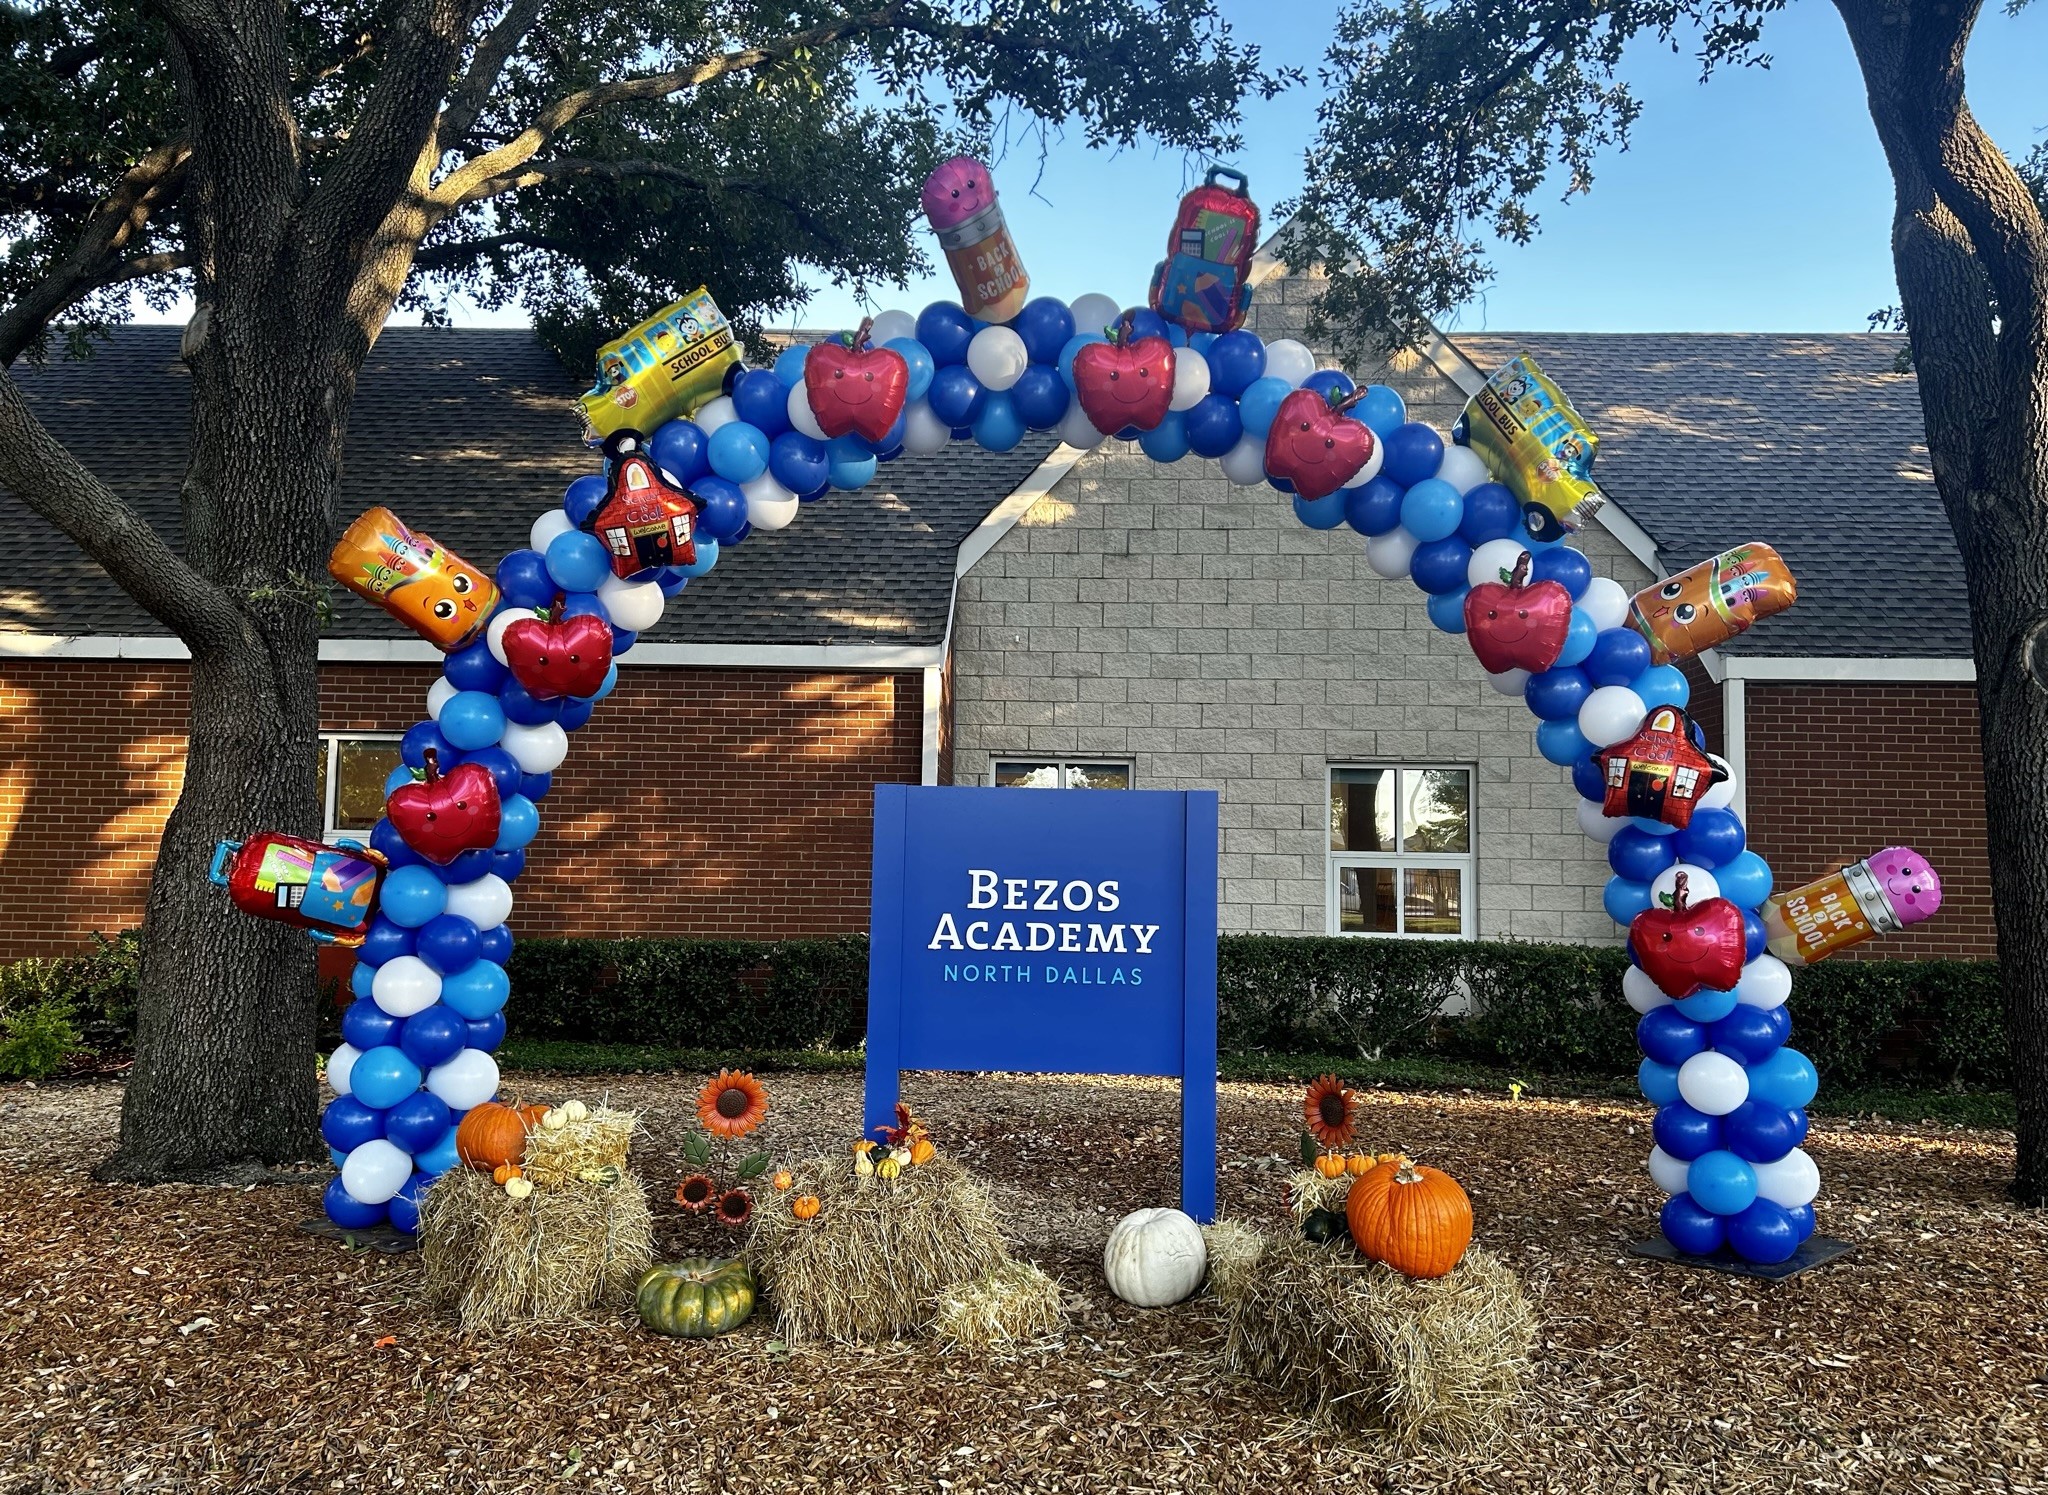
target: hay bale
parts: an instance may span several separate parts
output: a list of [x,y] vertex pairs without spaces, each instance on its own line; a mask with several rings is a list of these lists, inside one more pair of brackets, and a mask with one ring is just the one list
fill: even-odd
[[1290,1206],[1295,1223],[1299,1226],[1310,1214],[1320,1208],[1343,1214],[1353,1179],[1347,1174],[1328,1179],[1310,1167],[1293,1172],[1288,1181]]
[[747,1251],[759,1282],[776,1307],[781,1334],[792,1344],[808,1339],[856,1341],[909,1336],[932,1328],[944,1295],[1010,1264],[987,1191],[960,1164],[941,1156],[922,1166],[906,1168],[895,1182],[854,1175],[849,1155],[813,1158],[792,1170],[796,1180],[787,1197],[815,1194],[822,1203],[813,1220],[797,1221],[784,1202],[758,1211]]
[[653,1259],[652,1219],[640,1181],[628,1171],[611,1186],[579,1181],[536,1189],[525,1200],[514,1200],[481,1172],[459,1167],[443,1175],[421,1193],[419,1234],[423,1295],[430,1306],[455,1313],[465,1330],[491,1332],[583,1319],[596,1307],[630,1305],[639,1276]]
[[601,1106],[591,1110],[585,1118],[553,1130],[543,1125],[530,1131],[522,1164],[525,1175],[538,1189],[559,1187],[584,1180],[583,1175],[614,1167],[624,1172],[632,1139],[638,1127],[638,1114]]
[[1053,1334],[1066,1325],[1059,1284],[1035,1265],[1010,1260],[976,1280],[950,1288],[941,1295],[933,1326],[949,1347],[1001,1352]]
[[1256,1263],[1229,1277],[1229,1329],[1224,1356],[1230,1369],[1273,1385],[1310,1416],[1348,1429],[1380,1431],[1405,1444],[1433,1443],[1469,1452],[1499,1437],[1523,1388],[1536,1321],[1515,1275],[1489,1253],[1474,1249],[1451,1275],[1435,1281],[1414,1281],[1346,1250],[1276,1236],[1268,1238]]
[[1208,1252],[1206,1290],[1211,1297],[1228,1302],[1241,1292],[1243,1273],[1255,1265],[1264,1248],[1266,1238],[1262,1232],[1242,1221],[1223,1219],[1202,1228]]

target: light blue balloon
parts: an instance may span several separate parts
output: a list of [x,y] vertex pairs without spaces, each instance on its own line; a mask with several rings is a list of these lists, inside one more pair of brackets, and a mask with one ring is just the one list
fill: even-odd
[[1059,371],[1071,390],[1074,386],[1073,365],[1075,357],[1081,348],[1091,343],[1105,343],[1109,340],[1100,332],[1081,332],[1070,338],[1062,350],[1058,361]]
[[1457,532],[1463,517],[1463,497],[1456,488],[1442,479],[1430,478],[1416,483],[1406,491],[1401,504],[1401,524],[1422,541],[1430,542],[1447,538]]
[[1674,1005],[1686,1017],[1694,1022],[1705,1023],[1716,1022],[1732,1013],[1739,1002],[1733,990],[1727,991],[1702,990],[1693,996],[1676,1001]]
[[1019,445],[1027,431],[1022,420],[1018,415],[1013,400],[1008,390],[990,390],[985,393],[981,406],[972,423],[972,431],[977,444],[990,451],[1007,452]]
[[494,845],[496,851],[510,851],[522,848],[534,839],[540,827],[540,818],[537,806],[524,794],[515,794],[501,800],[500,833]]
[[468,1021],[481,1021],[502,1008],[509,997],[510,983],[505,967],[490,961],[479,960],[462,971],[443,977],[440,1001]]
[[406,928],[419,928],[446,911],[447,888],[441,878],[426,866],[415,865],[394,869],[385,879],[379,903],[380,912],[394,923]]
[[1540,754],[1550,763],[1568,767],[1586,758],[1593,751],[1592,743],[1580,732],[1574,720],[1543,721],[1536,727],[1535,740]]
[[699,531],[694,537],[693,542],[697,560],[689,564],[671,568],[685,577],[696,578],[707,574],[717,563],[719,555],[719,541]]
[[805,361],[810,351],[810,345],[799,343],[786,348],[777,358],[773,370],[778,379],[787,387],[792,387],[803,382]]
[[1682,671],[1672,665],[1656,665],[1646,669],[1628,686],[1652,709],[1661,705],[1670,705],[1684,708],[1689,702],[1690,685]]
[[1772,872],[1765,860],[1753,851],[1746,849],[1728,863],[1714,870],[1721,896],[1743,909],[1757,909],[1770,895],[1774,881]]
[[1351,414],[1372,430],[1377,437],[1383,438],[1408,421],[1405,404],[1400,394],[1389,386],[1375,384],[1368,386],[1364,395],[1352,409]]
[[1676,834],[1677,828],[1663,822],[1645,817],[1629,817],[1629,823],[1645,833],[1658,836],[1668,836]]
[[1639,1065],[1638,1074],[1639,1087],[1646,1098],[1659,1107],[1675,1103],[1680,1097],[1677,1068],[1644,1057]]
[[421,1173],[431,1176],[437,1176],[457,1166],[460,1161],[456,1145],[456,1128],[452,1124],[442,1138],[426,1150],[413,1155],[414,1167]]
[[1575,665],[1584,661],[1591,653],[1597,638],[1598,631],[1592,619],[1581,607],[1573,606],[1566,639],[1557,661],[1559,665]]
[[[1140,434],[1138,444],[1147,456],[1157,463],[1166,464],[1177,461],[1186,456],[1190,449],[1185,427],[1185,416],[1183,412],[1169,411],[1158,427]],[[1343,518],[1340,509],[1339,522]]]
[[1464,605],[1470,587],[1450,593],[1434,594],[1427,599],[1426,608],[1431,623],[1442,632],[1459,635],[1466,631]]
[[337,1149],[330,1147],[329,1151],[331,1164],[337,1169],[345,1163],[348,1154]]
[[833,488],[845,491],[857,490],[872,479],[877,468],[877,459],[869,448],[856,437],[841,436],[828,443],[828,480]]
[[758,428],[743,420],[733,420],[715,430],[710,436],[707,455],[713,472],[733,483],[749,482],[766,471],[770,452],[769,438]]
[[1610,877],[1603,891],[1603,906],[1611,918],[1619,925],[1626,927],[1631,924],[1635,917],[1651,906],[1651,885],[1617,876]]
[[925,345],[913,337],[891,339],[884,346],[896,352],[903,357],[909,372],[907,399],[912,401],[922,398],[929,388],[935,369],[935,361]]
[[452,745],[466,753],[495,745],[502,737],[507,721],[497,696],[482,691],[464,690],[449,698],[443,706],[439,720],[440,730]]
[[1305,500],[1297,495],[1292,498],[1293,509],[1298,520],[1310,529],[1321,530],[1333,529],[1345,523],[1348,496],[1343,489],[1318,500]]
[[1814,1099],[1818,1088],[1817,1071],[1809,1058],[1794,1048],[1782,1047],[1749,1069],[1750,1097],[1789,1109],[1804,1108]]
[[392,1045],[381,1045],[359,1055],[349,1073],[350,1093],[365,1106],[375,1110],[387,1109],[418,1090],[422,1080],[420,1068],[399,1048]]
[[1263,376],[1252,383],[1239,397],[1241,419],[1245,434],[1263,439],[1267,436],[1281,403],[1294,389],[1285,381],[1273,376]]
[[1717,1149],[1703,1154],[1691,1162],[1687,1178],[1687,1191],[1701,1208],[1717,1215],[1726,1216],[1736,1214],[1749,1207],[1757,1198],[1758,1184],[1754,1170],[1749,1163],[1727,1149]]
[[399,788],[418,782],[411,769],[401,763],[388,774],[385,784],[385,793],[387,798]]
[[554,582],[566,592],[593,592],[611,572],[609,556],[602,542],[593,536],[579,531],[569,531],[558,536],[550,543],[546,552],[547,569]]
[[616,687],[618,680],[618,666],[616,660],[608,666],[606,674],[598,689],[589,699],[594,702],[603,700],[611,694]]

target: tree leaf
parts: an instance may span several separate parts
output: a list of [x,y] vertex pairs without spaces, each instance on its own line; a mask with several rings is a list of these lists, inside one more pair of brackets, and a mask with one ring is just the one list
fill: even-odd
[[768,1166],[769,1156],[766,1152],[757,1152],[741,1160],[737,1167],[737,1176],[742,1180],[754,1178],[764,1172]]

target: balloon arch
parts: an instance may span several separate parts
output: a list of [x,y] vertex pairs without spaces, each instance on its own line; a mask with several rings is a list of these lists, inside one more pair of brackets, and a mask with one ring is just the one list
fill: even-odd
[[601,351],[599,383],[583,401],[608,458],[533,522],[529,543],[485,576],[381,510],[362,517],[335,552],[334,574],[450,650],[370,839],[376,914],[358,897],[360,950],[322,1126],[339,1171],[325,1202],[338,1225],[415,1227],[419,1189],[458,1161],[456,1122],[497,1090],[514,884],[569,740],[616,684],[617,662],[676,592],[711,575],[724,548],[797,521],[806,504],[868,483],[886,462],[967,440],[1000,452],[1044,430],[1077,449],[1130,438],[1158,463],[1213,457],[1235,484],[1276,488],[1310,528],[1356,531],[1378,576],[1412,581],[1435,628],[1468,636],[1494,690],[1526,699],[1541,755],[1571,773],[1581,828],[1608,848],[1607,912],[1631,934],[1625,996],[1640,1015],[1641,1089],[1658,1107],[1649,1172],[1667,1196],[1662,1228],[1679,1250],[1782,1262],[1813,1232],[1818,1170],[1802,1148],[1816,1070],[1787,1040],[1791,968],[1858,937],[1925,918],[1939,898],[1931,870],[1900,848],[1774,900],[1771,869],[1747,845],[1732,772],[1685,717],[1689,683],[1676,663],[1792,601],[1793,582],[1768,546],[1745,546],[1631,597],[1565,541],[1601,500],[1587,473],[1596,441],[1532,360],[1518,359],[1490,379],[1451,439],[1407,417],[1398,392],[1318,367],[1308,347],[1239,329],[1201,333],[1099,296],[1023,301],[1020,287],[1002,322],[977,320],[955,302],[877,316],[853,335],[784,351],[771,370],[741,367],[730,329],[701,290]]

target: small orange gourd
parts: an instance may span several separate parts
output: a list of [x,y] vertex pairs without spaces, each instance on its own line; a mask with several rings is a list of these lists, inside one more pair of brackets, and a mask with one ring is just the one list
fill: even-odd
[[1468,1195],[1454,1179],[1436,1169],[1391,1161],[1380,1163],[1353,1183],[1346,1202],[1346,1219],[1354,1241],[1363,1254],[1413,1278],[1442,1278],[1458,1265],[1471,1241],[1474,1220]]
[[508,1163],[499,1166],[494,1169],[491,1176],[493,1183],[501,1186],[513,1179],[524,1177],[521,1165]]
[[821,1208],[821,1201],[816,1195],[803,1195],[793,1200],[791,1207],[795,1219],[807,1221],[817,1216]]
[[1345,1158],[1345,1170],[1352,1178],[1361,1177],[1377,1165],[1372,1153],[1352,1153]]
[[[505,1164],[521,1162],[531,1125],[520,1110],[495,1102],[486,1101],[466,1111],[457,1128],[456,1143],[459,1158],[468,1166],[488,1173]],[[542,1111],[546,1108],[529,1108],[525,1110]]]
[[928,1137],[920,1136],[912,1144],[910,1150],[910,1161],[915,1166],[921,1166],[931,1161],[936,1155],[936,1146]]
[[1325,1178],[1333,1179],[1344,1176],[1346,1169],[1345,1159],[1339,1154],[1324,1153],[1317,1157],[1314,1165],[1317,1173]]
[[774,1188],[779,1191],[785,1191],[794,1185],[793,1175],[786,1169],[775,1172],[772,1180]]

